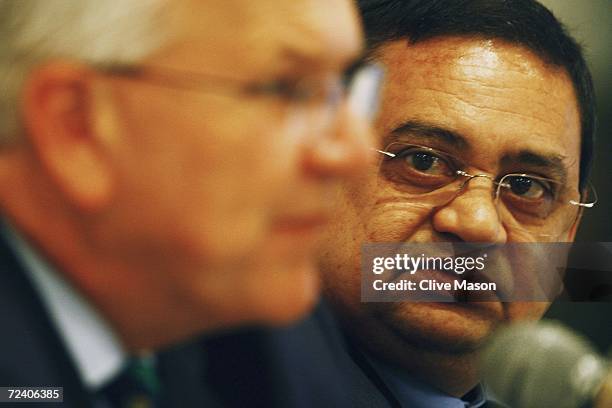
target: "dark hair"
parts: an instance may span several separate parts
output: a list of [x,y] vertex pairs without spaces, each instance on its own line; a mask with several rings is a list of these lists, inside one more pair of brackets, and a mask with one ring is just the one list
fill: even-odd
[[581,120],[580,189],[585,188],[592,162],[596,118],[595,111],[595,99],[591,75],[583,56],[581,48],[549,10],[535,0],[358,0],[363,20],[369,51],[373,51],[385,42],[402,39],[415,43],[436,37],[468,35],[489,38],[497,38],[526,47],[537,55],[547,64],[565,69],[572,81],[576,94]]

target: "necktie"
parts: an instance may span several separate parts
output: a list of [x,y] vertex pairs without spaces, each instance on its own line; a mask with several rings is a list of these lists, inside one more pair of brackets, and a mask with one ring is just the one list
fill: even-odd
[[160,387],[159,380],[155,372],[154,361],[150,358],[131,358],[119,375],[101,390],[101,395],[108,404],[114,408],[158,408],[160,405]]

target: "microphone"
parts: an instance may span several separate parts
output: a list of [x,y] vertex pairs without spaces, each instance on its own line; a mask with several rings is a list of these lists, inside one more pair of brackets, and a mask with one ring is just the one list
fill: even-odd
[[485,384],[495,397],[512,408],[578,408],[586,405],[597,408],[612,408],[612,374],[609,361],[597,353],[587,339],[555,321],[543,321],[539,323],[532,322],[515,324],[502,328],[495,333],[485,346],[481,358],[481,367]]

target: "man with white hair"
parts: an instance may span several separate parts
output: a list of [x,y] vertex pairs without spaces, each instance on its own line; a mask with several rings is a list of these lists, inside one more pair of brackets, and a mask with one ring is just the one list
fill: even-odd
[[[37,394],[14,391],[8,397],[41,401],[63,386],[63,406],[121,406],[144,402],[173,406],[212,404],[202,385],[205,371],[196,337],[202,333],[247,324],[280,324],[300,319],[317,300],[318,286],[312,254],[320,231],[330,217],[327,197],[338,178],[353,174],[366,155],[367,127],[352,115],[358,106],[342,95],[347,82],[343,75],[361,49],[361,36],[355,12],[348,0],[241,1],[144,0],[140,1],[48,0],[1,0],[0,7],[0,204],[3,217],[0,265],[0,327],[0,386],[42,386],[54,388]],[[361,106],[373,106],[368,97]]]

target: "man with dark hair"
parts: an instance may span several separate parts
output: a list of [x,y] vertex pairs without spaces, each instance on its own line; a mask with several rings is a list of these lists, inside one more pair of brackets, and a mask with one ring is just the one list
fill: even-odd
[[440,303],[412,302],[361,303],[360,298],[361,244],[368,242],[403,242],[407,243],[450,242],[506,243],[523,242],[573,242],[586,197],[593,145],[594,105],[591,77],[579,47],[547,8],[532,0],[489,0],[363,1],[361,5],[370,58],[384,65],[387,71],[381,111],[376,124],[381,160],[364,179],[343,188],[335,223],[323,247],[321,263],[326,294],[342,321],[349,343],[355,406],[454,407],[482,407],[490,399],[480,384],[476,358],[484,339],[501,323],[541,317],[550,303],[501,301]]

